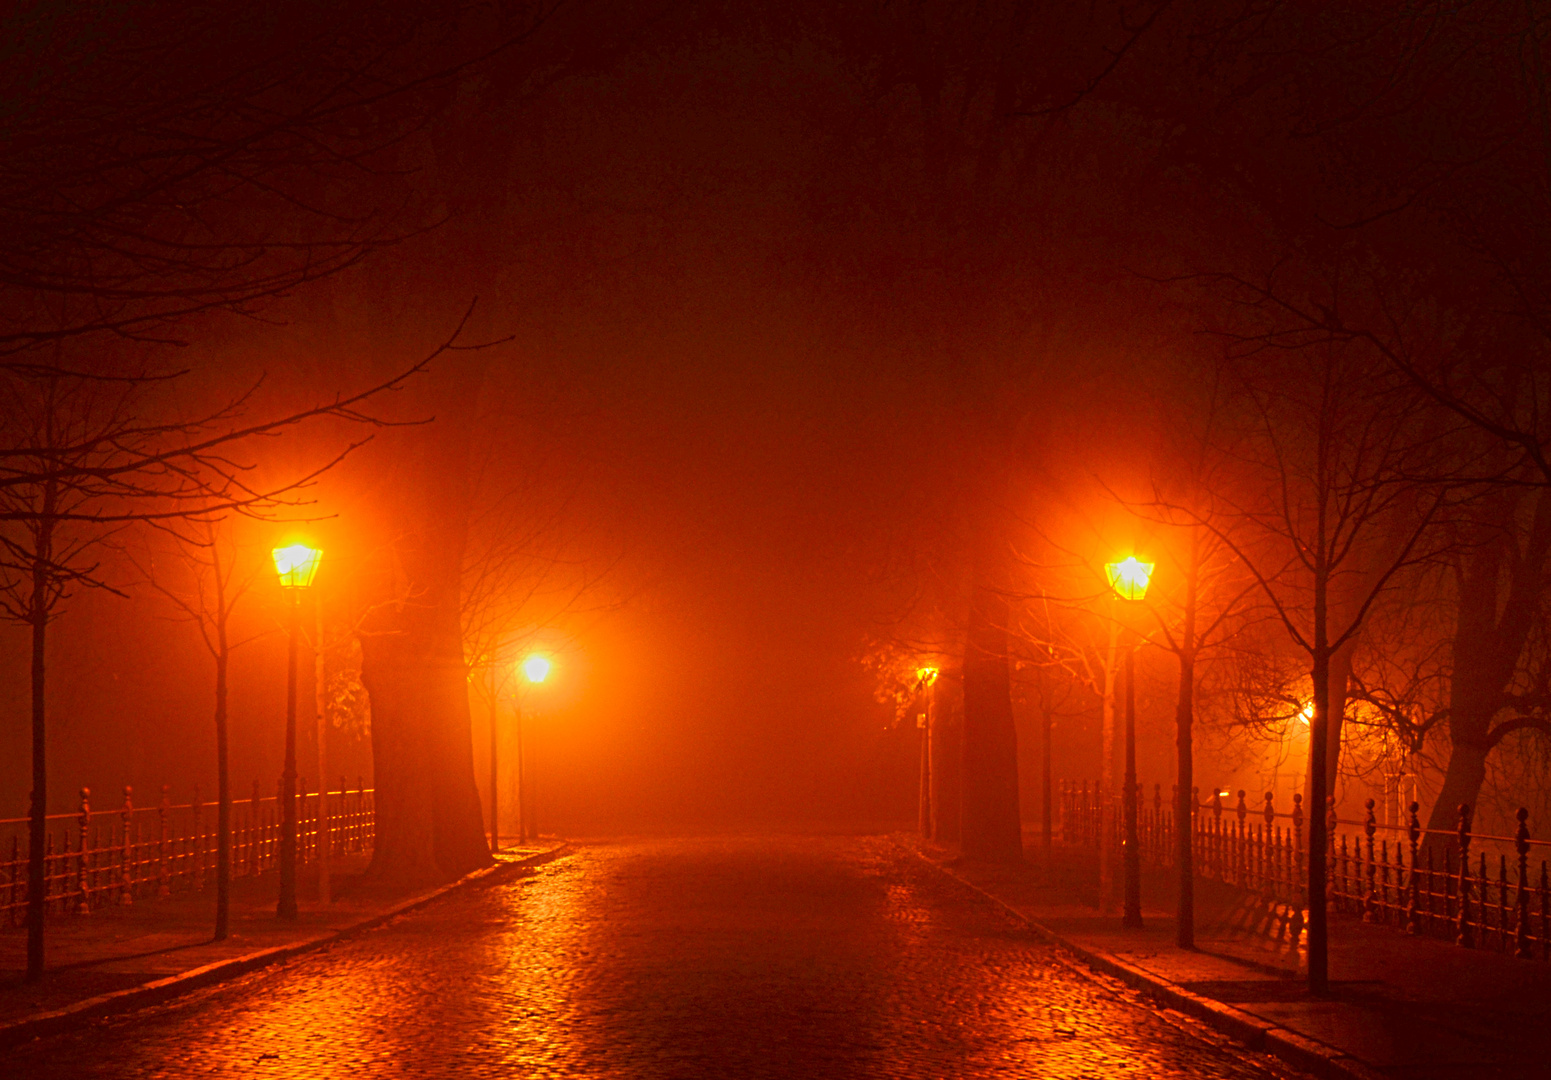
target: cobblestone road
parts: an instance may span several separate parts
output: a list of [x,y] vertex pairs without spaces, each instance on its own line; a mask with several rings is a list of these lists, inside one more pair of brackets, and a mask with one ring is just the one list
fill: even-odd
[[0,1065],[6,1077],[134,1078],[533,1077],[841,1077],[1258,1078],[1287,1075],[1266,1061],[1091,978],[1005,920],[999,912],[885,839],[763,838],[641,842],[591,846],[526,878],[459,892],[361,938],[172,1003],[8,1052]]

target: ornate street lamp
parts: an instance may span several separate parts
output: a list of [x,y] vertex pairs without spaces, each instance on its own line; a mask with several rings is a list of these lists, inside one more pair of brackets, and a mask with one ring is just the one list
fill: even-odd
[[[1140,864],[1135,746],[1134,647],[1127,649],[1125,663],[1125,767],[1122,809],[1124,834],[1123,839],[1124,904],[1122,926],[1139,929],[1143,925],[1140,901]],[[1107,577],[1112,588],[1120,598],[1136,602],[1144,600],[1156,564],[1140,562],[1134,555],[1120,561],[1106,564]]]
[[299,639],[301,635],[300,617],[302,593],[312,587],[321,559],[321,550],[298,543],[272,550],[272,555],[280,584],[290,599],[287,706],[284,767],[282,775],[282,810],[280,868],[280,889],[276,913],[280,919],[295,920],[298,916],[296,897],[297,815],[296,799],[296,725]]

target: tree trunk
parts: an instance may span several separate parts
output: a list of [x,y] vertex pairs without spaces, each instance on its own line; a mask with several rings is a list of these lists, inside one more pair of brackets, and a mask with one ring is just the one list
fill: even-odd
[[[1329,713],[1326,744],[1324,789],[1327,796],[1335,794],[1341,750],[1345,703],[1348,699],[1349,679],[1352,671],[1356,640],[1355,636],[1330,654],[1328,674],[1326,680]],[[1306,805],[1315,806],[1312,779],[1313,755],[1306,760],[1304,791]]]
[[44,485],[43,516],[36,530],[32,565],[31,620],[31,665],[32,793],[29,811],[29,839],[27,929],[27,982],[41,979],[44,969],[46,870],[45,854],[47,803],[46,730],[46,634],[50,605],[52,550],[56,489],[52,481]]
[[983,581],[976,583],[971,603],[964,660],[964,700],[962,820],[961,849],[967,857],[991,861],[1018,861],[1022,856],[1016,729],[1011,705],[1007,632],[1008,606],[1006,599]]
[[228,938],[231,870],[231,798],[228,757],[228,657],[224,624],[219,628],[218,651],[216,658],[215,709],[214,717],[217,743],[218,793],[217,878],[216,915],[214,939],[220,941]]
[[[1428,828],[1451,833],[1457,828],[1459,806],[1476,806],[1485,775],[1486,762],[1492,748],[1491,729],[1504,695],[1518,673],[1526,646],[1539,617],[1546,584],[1545,567],[1551,548],[1551,492],[1536,493],[1534,513],[1522,547],[1513,541],[1519,503],[1502,496],[1489,535],[1472,549],[1460,570],[1456,604],[1456,624],[1448,722],[1451,749],[1443,786],[1429,813]],[[1427,837],[1423,844],[1440,842],[1438,837]],[[1506,591],[1501,585],[1505,570],[1508,578]]]
[[[1484,780],[1489,749],[1484,739],[1462,741],[1457,736],[1452,745],[1442,788],[1429,813],[1427,828],[1447,835],[1456,831],[1460,805],[1470,805],[1474,811]],[[1424,836],[1423,847],[1433,844],[1439,845],[1438,850],[1451,843],[1446,836]]]
[[405,470],[407,489],[398,493],[404,518],[394,553],[407,581],[400,599],[379,606],[361,628],[362,680],[370,698],[377,807],[377,845],[369,873],[378,878],[412,886],[452,878],[492,863],[475,776],[472,725],[461,626],[460,591],[469,509],[469,455],[479,380],[478,370],[455,373],[437,421],[407,436],[409,456],[418,457],[419,470]]
[[27,923],[27,982],[41,979],[44,968],[44,917],[46,874],[45,852],[47,801],[45,675],[47,564],[45,554],[34,563],[31,623],[32,793],[30,806]]
[[1194,912],[1193,817],[1194,811],[1193,782],[1193,703],[1195,655],[1189,648],[1182,648],[1178,655],[1179,673],[1176,708],[1177,783],[1175,814],[1175,831],[1178,902],[1177,911],[1176,944],[1183,949],[1194,949]]

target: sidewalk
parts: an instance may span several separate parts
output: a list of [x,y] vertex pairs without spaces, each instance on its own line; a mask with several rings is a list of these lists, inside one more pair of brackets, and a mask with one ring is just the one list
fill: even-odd
[[214,890],[102,909],[85,916],[50,917],[46,938],[46,974],[38,984],[24,982],[26,935],[24,927],[0,929],[0,1045],[43,1032],[49,1022],[133,1007],[231,977],[366,928],[478,876],[541,862],[567,845],[550,840],[539,845],[503,848],[493,869],[477,871],[452,885],[414,892],[370,886],[360,878],[367,859],[359,857],[334,865],[332,903],[325,907],[316,904],[316,880],[308,866],[298,872],[299,919],[285,924],[274,917],[278,875],[236,879],[232,887],[228,939],[213,942]]
[[1331,997],[1311,999],[1300,980],[1299,957],[1235,930],[1243,915],[1242,897],[1222,887],[1197,886],[1197,952],[1174,947],[1173,894],[1163,873],[1144,872],[1144,929],[1126,931],[1118,916],[1097,914],[1097,863],[1092,852],[1057,847],[1046,857],[1035,834],[1025,838],[1026,864],[1009,867],[957,862],[948,850],[910,838],[919,853],[965,883],[989,895],[1041,932],[1106,972],[1163,995],[1170,1003],[1298,1066],[1326,1076],[1403,1077],[1407,1080],[1478,1080],[1551,1075],[1551,964],[1458,947],[1332,913],[1330,925]]

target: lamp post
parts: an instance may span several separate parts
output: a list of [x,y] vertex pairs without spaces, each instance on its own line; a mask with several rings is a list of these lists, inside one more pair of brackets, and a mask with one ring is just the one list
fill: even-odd
[[321,550],[298,543],[272,550],[272,556],[282,589],[288,594],[290,603],[289,622],[287,707],[284,764],[281,795],[282,809],[280,862],[280,888],[277,910],[278,917],[287,920],[297,919],[296,886],[297,824],[296,789],[296,731],[298,680],[298,653],[301,634],[301,601],[303,592],[311,587],[321,560]]
[[[1143,924],[1140,901],[1140,862],[1135,747],[1134,646],[1127,650],[1125,662],[1125,754],[1124,791],[1122,804],[1123,830],[1124,903],[1122,925],[1128,928],[1141,928]],[[1116,595],[1125,600],[1136,602],[1144,599],[1155,564],[1139,562],[1134,555],[1118,562],[1106,564],[1108,580]]]
[[919,810],[918,828],[923,838],[932,839],[931,772],[930,745],[934,693],[933,689],[939,670],[932,667],[924,667],[917,670],[917,687],[923,698],[922,721],[920,725]]
[[[519,831],[523,839],[536,839],[538,835],[536,816],[536,801],[533,785],[534,774],[531,747],[527,747],[523,738],[521,704],[519,697],[515,709],[515,728],[519,793]],[[552,661],[539,654],[532,654],[521,663],[521,673],[529,684],[536,685],[544,682],[552,670]]]

